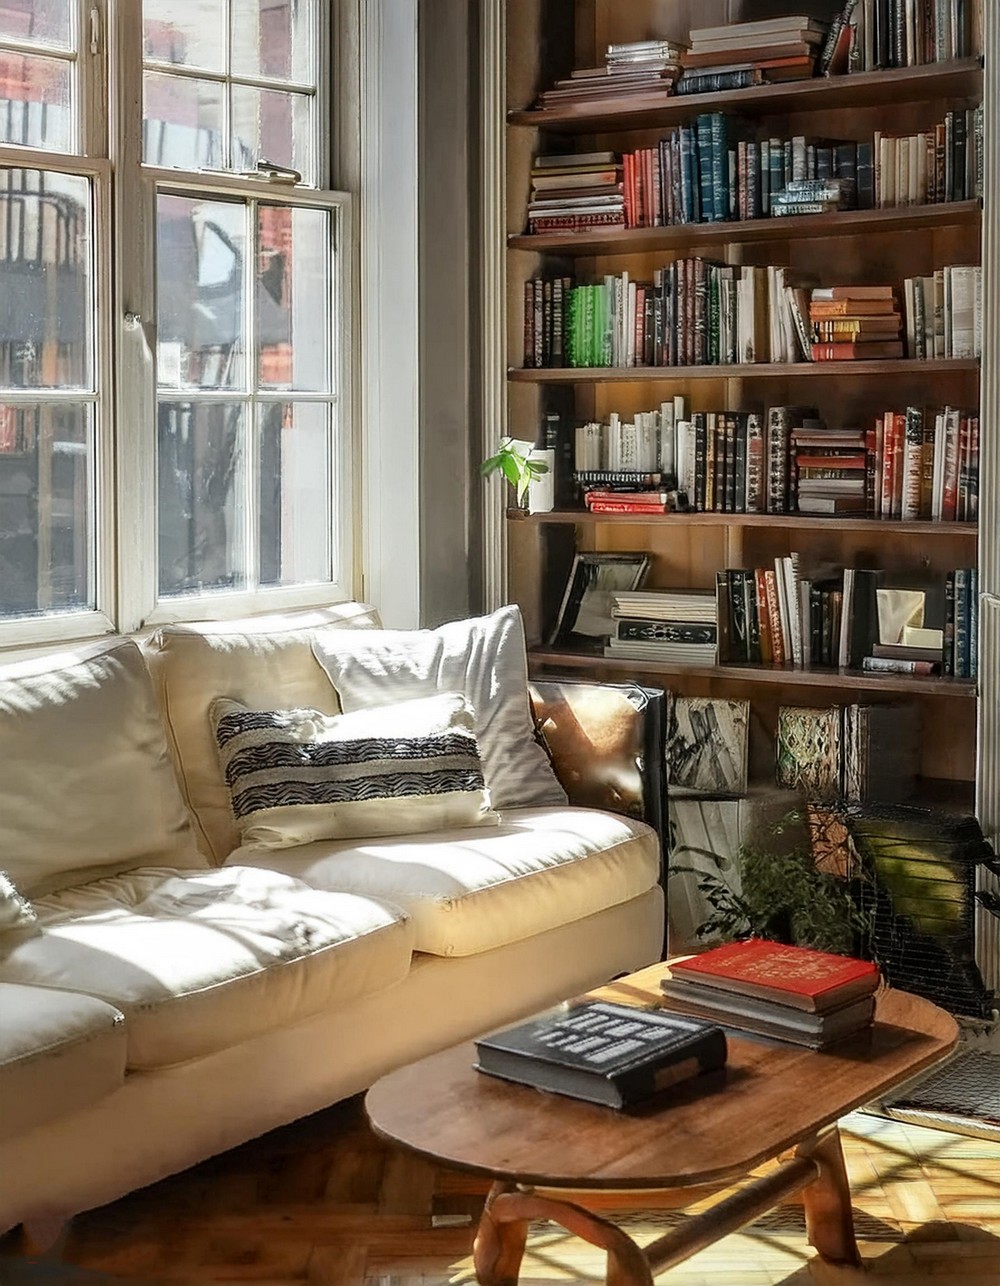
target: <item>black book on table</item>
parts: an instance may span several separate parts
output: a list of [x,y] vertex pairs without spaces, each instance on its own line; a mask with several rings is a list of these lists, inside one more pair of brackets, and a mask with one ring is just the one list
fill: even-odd
[[726,1035],[717,1025],[697,1019],[598,1001],[575,1002],[477,1040],[477,1070],[500,1078],[619,1109],[638,1103],[689,1077],[721,1067],[726,1062]]

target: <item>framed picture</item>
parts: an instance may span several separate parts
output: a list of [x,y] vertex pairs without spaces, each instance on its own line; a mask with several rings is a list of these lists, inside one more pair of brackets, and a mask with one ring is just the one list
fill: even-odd
[[550,641],[552,646],[593,645],[602,643],[613,633],[612,600],[615,592],[638,589],[649,567],[650,557],[643,553],[577,553],[574,558]]

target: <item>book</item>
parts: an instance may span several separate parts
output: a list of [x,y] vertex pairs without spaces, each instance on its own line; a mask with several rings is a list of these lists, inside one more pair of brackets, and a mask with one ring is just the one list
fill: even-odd
[[815,1049],[821,1049],[869,1027],[874,1015],[874,995],[863,996],[823,1013],[813,1013],[790,1005],[666,977],[660,985],[668,1008],[717,1023],[725,1028],[772,1037]]
[[752,938],[744,941],[725,944],[671,965],[671,977],[728,992],[767,999],[813,1013],[825,1013],[856,999],[874,994],[880,982],[880,971],[871,961]]
[[477,1069],[492,1076],[618,1109],[638,1103],[687,1078],[724,1066],[727,1053],[726,1036],[718,1026],[697,1019],[597,1001],[565,1004],[563,1007],[476,1040]]
[[744,795],[747,789],[750,709],[748,701],[713,697],[691,697],[672,694],[668,698],[666,745],[667,786],[671,796],[712,795]]

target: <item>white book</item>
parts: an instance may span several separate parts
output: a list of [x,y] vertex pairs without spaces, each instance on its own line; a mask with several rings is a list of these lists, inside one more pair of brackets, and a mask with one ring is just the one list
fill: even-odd
[[980,273],[976,267],[969,265],[952,265],[946,272],[946,281],[950,279],[951,357],[964,359],[976,356],[977,277]]
[[622,430],[620,418],[616,412],[611,412],[609,418],[609,423],[607,427],[607,463],[606,467],[610,470],[620,470],[625,467],[621,464],[622,456]]
[[896,158],[896,175],[895,179],[896,197],[895,205],[900,206],[906,206],[910,204],[909,190],[910,182],[909,172],[910,150],[910,141],[907,136],[894,141]]
[[637,302],[637,290],[635,282],[628,282],[627,289],[627,300],[624,320],[625,330],[624,340],[625,358],[624,365],[630,367],[636,365],[635,333],[636,329],[635,323]]
[[690,30],[690,40],[694,42],[704,40],[719,40],[737,36],[744,37],[779,34],[789,29],[826,33],[830,23],[807,15],[788,15],[710,27],[694,29]]
[[679,485],[680,475],[674,406],[672,401],[661,402],[659,417],[659,468],[662,473],[677,476]]
[[844,568],[839,640],[838,645],[838,664],[842,669],[849,664],[849,651],[851,620],[853,613],[854,569],[849,567]]
[[931,515],[932,521],[941,521],[942,511],[946,442],[946,416],[942,413],[938,413],[935,417],[935,423],[931,503]]

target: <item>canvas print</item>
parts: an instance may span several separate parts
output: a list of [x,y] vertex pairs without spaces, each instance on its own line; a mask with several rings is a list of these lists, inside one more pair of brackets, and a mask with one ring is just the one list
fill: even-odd
[[746,793],[748,770],[749,701],[673,695],[669,698],[666,746],[667,777],[669,794],[679,796],[739,796]]

